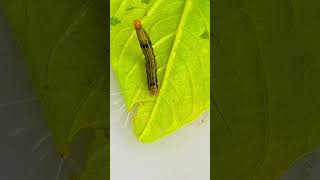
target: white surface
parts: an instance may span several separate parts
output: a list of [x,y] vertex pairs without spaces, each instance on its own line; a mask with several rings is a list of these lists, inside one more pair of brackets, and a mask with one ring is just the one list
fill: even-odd
[[110,140],[110,161],[111,180],[210,180],[210,128],[209,113],[204,114],[191,124],[188,125],[158,142],[151,144],[141,144],[134,135],[131,119],[125,124],[127,114],[126,109],[116,81],[112,72],[110,69],[110,83],[111,91],[110,104],[111,110],[110,129],[111,133]]

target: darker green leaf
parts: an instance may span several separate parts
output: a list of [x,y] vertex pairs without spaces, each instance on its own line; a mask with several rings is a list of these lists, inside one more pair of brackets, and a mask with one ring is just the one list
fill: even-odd
[[230,180],[277,180],[285,170],[299,158],[315,149],[320,144],[320,125],[319,121],[320,115],[319,109],[320,105],[320,86],[317,82],[320,78],[320,56],[318,52],[320,25],[319,20],[320,16],[319,11],[320,3],[314,0],[310,1],[281,1],[277,0],[261,1],[237,1],[228,0],[224,1],[214,1],[213,8],[213,35],[215,39],[213,45],[213,55],[211,72],[214,77],[211,92],[216,101],[215,112],[221,112],[219,117],[213,119],[213,150],[212,154],[213,160],[213,178],[217,180],[223,179]]
[[107,89],[107,37],[108,31],[106,22],[108,17],[107,13],[107,1],[103,0],[71,0],[65,1],[31,0],[27,1],[21,0],[1,0],[1,7],[3,7],[10,23],[28,64],[30,74],[35,88],[39,95],[42,104],[46,113],[50,130],[55,144],[61,156],[68,157],[71,152],[70,145],[82,129],[89,129],[93,130],[103,128],[108,128],[107,116],[108,112]]

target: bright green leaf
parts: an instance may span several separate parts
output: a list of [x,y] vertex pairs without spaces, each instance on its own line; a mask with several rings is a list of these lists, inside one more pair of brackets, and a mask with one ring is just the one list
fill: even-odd
[[[153,0],[146,4],[146,1],[134,0],[121,2],[114,0],[111,3],[111,17],[119,19],[120,23],[111,27],[111,61],[113,70],[117,78],[128,109],[130,111],[136,108],[135,114],[133,120],[136,136],[143,142],[150,142],[154,141],[194,120],[198,116],[209,108],[210,96],[210,42],[208,38],[203,38],[203,32],[210,32],[210,11],[209,0],[183,0],[179,1],[159,0]],[[145,60],[141,50],[132,24],[134,19],[141,19],[144,27],[152,40],[158,66],[158,77],[160,89],[160,93],[158,97],[152,97],[148,91],[147,85],[145,65]],[[137,7],[134,9],[126,10],[131,7]]]

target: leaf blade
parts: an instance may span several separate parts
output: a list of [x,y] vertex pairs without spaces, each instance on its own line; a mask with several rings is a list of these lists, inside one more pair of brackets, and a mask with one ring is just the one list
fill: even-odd
[[[125,43],[121,44],[121,38],[117,39],[120,44],[115,45],[111,40],[111,48],[115,50],[111,54],[111,60],[112,66],[117,78],[129,111],[136,105],[137,109],[133,122],[135,126],[135,135],[143,142],[152,142],[172,132],[193,120],[209,107],[209,62],[209,40],[199,36],[205,31],[211,31],[205,27],[209,22],[194,23],[204,14],[193,3],[209,5],[209,1],[187,1],[181,1],[169,4],[165,1],[152,1],[146,10],[142,12],[138,12],[134,10],[130,10],[123,23],[111,30],[111,36],[120,36],[118,32],[126,31],[132,25],[128,17],[135,19],[139,16],[145,18],[143,25],[150,30],[149,35],[152,42],[155,37],[154,49],[157,61],[160,66],[158,69],[158,76],[160,87],[160,93],[158,97],[150,97],[145,81],[146,79],[143,57],[137,54],[139,51],[138,43],[133,41],[134,31],[125,34]],[[185,102],[191,112],[185,111],[179,102]],[[198,88],[192,87],[197,83],[205,86],[202,88]],[[185,49],[190,48],[194,54],[190,55]],[[184,90],[186,87],[196,92],[192,95],[190,91]],[[133,1],[126,6],[131,8],[136,1]],[[205,9],[206,15],[210,14],[208,5]],[[194,30],[196,34],[188,32],[187,28]],[[160,114],[159,109],[167,111],[165,114]],[[183,92],[180,97],[174,98],[179,92]],[[202,71],[199,69],[204,69],[203,75],[197,73]],[[196,56],[195,50],[199,53],[196,58],[190,56]],[[158,29],[157,31],[152,29],[155,25]],[[194,68],[187,68],[190,63]],[[190,79],[195,77],[194,81],[190,83]],[[199,101],[191,100],[201,97]],[[173,110],[173,106],[179,110]],[[138,56],[139,60],[133,58]],[[198,82],[199,79],[205,83]],[[115,17],[112,13],[110,17]],[[121,51],[117,52],[118,47]],[[179,42],[183,40],[188,42]],[[184,57],[186,62],[182,61]],[[175,92],[171,91],[171,87]],[[175,119],[171,117],[179,117]],[[185,27],[186,23],[188,27]],[[186,63],[186,66],[182,63]]]

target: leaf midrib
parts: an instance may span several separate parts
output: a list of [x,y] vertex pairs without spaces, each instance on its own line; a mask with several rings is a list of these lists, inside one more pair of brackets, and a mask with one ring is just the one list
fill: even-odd
[[[169,74],[172,67],[173,60],[175,57],[175,52],[179,43],[179,39],[181,38],[183,32],[183,28],[185,25],[186,19],[189,13],[192,6],[192,0],[186,0],[185,6],[181,17],[179,23],[179,25],[177,29],[177,34],[176,32],[174,43],[171,50],[167,65],[165,73],[163,80],[163,83],[161,89],[165,89],[168,83],[166,79],[168,79]],[[159,99],[161,98],[164,91],[163,90],[161,91],[160,89],[159,95],[151,112],[150,118],[149,119],[144,129],[139,138],[140,140],[144,137],[146,130],[150,124],[150,122],[153,118],[155,115],[155,110],[158,108],[159,104]]]
[[[133,37],[135,32],[135,30],[132,30],[132,31],[120,53],[118,60],[116,61],[117,65],[120,64],[120,60],[121,60],[128,45],[130,41]],[[140,19],[142,23],[145,18],[145,17],[149,16],[154,13],[155,9],[159,6],[162,0],[159,0],[157,1],[151,5],[151,6],[146,12],[144,17]],[[128,102],[128,110],[130,111],[132,107],[134,104],[134,100],[136,96],[137,96],[140,91],[138,89],[137,92],[134,97],[134,98],[130,104]],[[122,3],[118,9],[116,13],[122,8],[124,4]],[[125,82],[122,89],[126,90],[126,84]],[[116,73],[116,77],[117,75],[119,73]],[[116,15],[117,14],[113,15],[116,16]],[[120,86],[121,88],[121,83]]]

